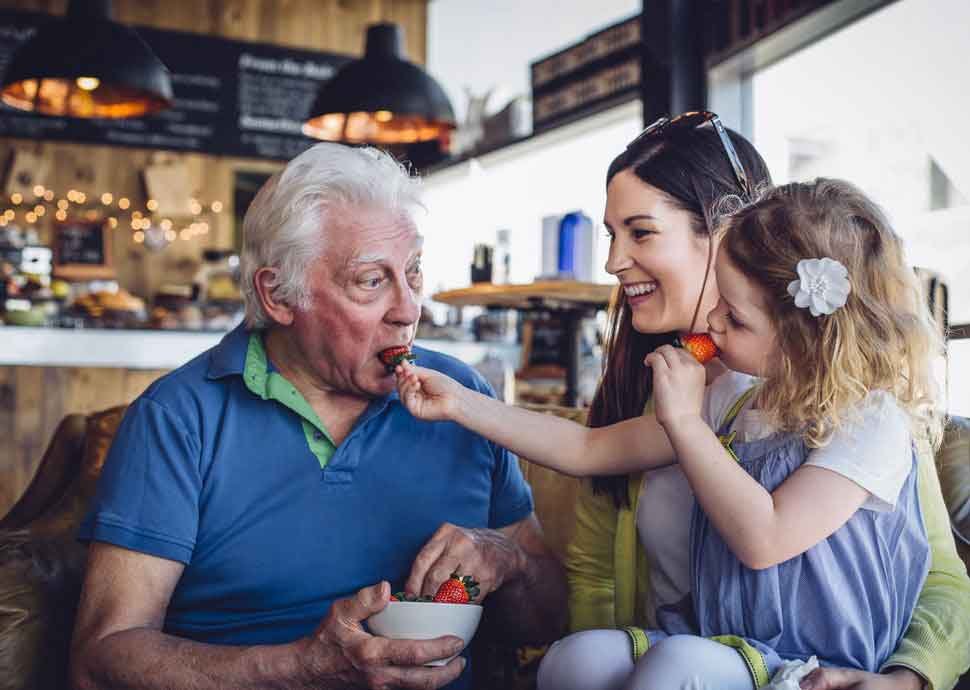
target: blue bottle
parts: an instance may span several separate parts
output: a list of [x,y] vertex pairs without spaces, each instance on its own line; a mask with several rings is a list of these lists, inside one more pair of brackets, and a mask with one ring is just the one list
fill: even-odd
[[566,214],[562,217],[559,227],[558,272],[560,277],[582,281],[590,281],[592,277],[592,223],[590,218],[580,211],[575,211]]
[[559,230],[558,259],[558,275],[563,278],[572,278],[575,274],[575,251],[577,228],[580,221],[578,212],[571,212],[564,215],[560,221]]

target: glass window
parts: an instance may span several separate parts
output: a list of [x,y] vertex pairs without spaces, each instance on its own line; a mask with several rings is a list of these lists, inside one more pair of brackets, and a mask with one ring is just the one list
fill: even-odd
[[608,242],[602,224],[605,201],[605,175],[610,162],[642,128],[640,102],[632,102],[562,129],[425,177],[425,203],[428,211],[419,224],[425,237],[424,266],[427,293],[468,286],[470,279],[470,266],[475,243],[495,244],[498,230],[509,229],[510,283],[530,283],[541,271],[542,217],[580,210],[590,216],[596,228],[597,244],[593,261],[595,282],[612,282],[605,270]]
[[457,118],[462,122],[467,110],[468,93],[481,96],[490,91],[487,113],[497,112],[513,97],[530,94],[530,63],[554,53],[611,24],[640,13],[642,0],[607,0],[563,2],[559,0],[436,0],[428,3],[427,67],[442,85],[454,106]]
[[[905,238],[910,262],[940,276],[949,287],[949,316],[951,324],[970,323],[970,139],[966,132],[965,117],[970,110],[970,91],[966,87],[966,67],[970,59],[967,29],[970,24],[970,4],[961,0],[898,0],[776,63],[751,75],[749,110],[743,120],[751,124],[752,141],[765,157],[777,183],[822,176],[845,178],[860,187],[885,208],[898,232]],[[970,341],[951,341],[949,368],[949,407],[952,414],[970,415]]]
[[[498,230],[509,230],[510,282],[530,282],[540,273],[542,217],[581,209],[593,219],[598,238],[594,263],[594,280],[607,280],[604,268],[608,246],[601,224],[605,200],[605,173],[610,162],[643,127],[640,102],[631,102],[429,175],[425,177],[427,213],[420,225],[426,238],[424,264],[427,294],[468,286],[475,243],[496,244]],[[465,118],[469,96],[480,97],[490,92],[485,115],[497,112],[513,98],[530,94],[530,64],[581,40],[600,29],[641,13],[641,0],[603,0],[596,2],[562,2],[558,0],[495,0],[485,3],[475,0],[437,0],[428,5],[428,69],[447,91],[460,123]],[[438,313],[441,305],[427,304]]]

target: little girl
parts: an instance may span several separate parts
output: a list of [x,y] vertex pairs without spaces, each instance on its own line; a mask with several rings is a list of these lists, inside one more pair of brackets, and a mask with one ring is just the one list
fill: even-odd
[[[419,419],[455,421],[537,463],[576,476],[620,474],[678,463],[695,496],[688,548],[690,593],[680,604],[660,610],[657,630],[630,632],[639,661],[615,677],[611,688],[678,688],[695,681],[725,690],[762,687],[784,662],[817,656],[821,664],[878,671],[905,631],[930,562],[918,502],[913,437],[927,435],[937,443],[942,432],[930,362],[940,346],[914,274],[905,262],[901,244],[878,207],[845,181],[821,180],[780,187],[725,219],[714,268],[721,299],[708,318],[709,333],[729,370],[705,389],[705,369],[683,350],[665,346],[647,356],[655,392],[655,414],[592,430],[568,421],[507,406],[465,388],[441,374],[410,365],[397,369],[401,401]],[[540,688],[582,687],[582,666],[607,660],[562,658],[570,637],[551,648],[540,672]]]

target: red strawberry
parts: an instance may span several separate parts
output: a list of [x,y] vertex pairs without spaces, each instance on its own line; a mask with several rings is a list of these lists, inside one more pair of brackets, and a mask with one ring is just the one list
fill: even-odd
[[692,333],[681,337],[675,342],[675,346],[681,347],[689,352],[699,362],[703,364],[718,356],[719,352],[713,341],[707,333]]
[[466,604],[475,599],[479,593],[478,583],[469,576],[461,576],[455,571],[449,579],[439,587],[433,599],[434,602],[441,603],[449,603]]
[[388,372],[393,372],[397,365],[405,360],[414,361],[415,357],[408,346],[402,346],[388,348],[378,353],[378,358],[385,366]]

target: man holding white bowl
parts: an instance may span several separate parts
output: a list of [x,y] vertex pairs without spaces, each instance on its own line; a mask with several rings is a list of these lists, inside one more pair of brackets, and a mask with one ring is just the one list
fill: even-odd
[[[565,626],[565,580],[562,567],[542,539],[528,488],[513,455],[456,425],[415,421],[397,399],[394,376],[379,356],[388,349],[411,347],[420,311],[422,239],[411,216],[418,203],[418,182],[388,155],[373,149],[319,143],[290,162],[262,188],[245,216],[241,270],[247,320],[216,347],[157,381],[130,406],[106,461],[93,507],[79,534],[91,547],[72,648],[72,680],[77,688],[440,688],[468,688],[470,678],[463,655],[435,668],[424,664],[459,653],[464,642],[452,636],[429,640],[395,640],[370,634],[365,621],[386,607],[393,587],[417,595],[433,595],[456,569],[477,579],[487,623],[501,630],[504,640],[541,643],[561,636]],[[482,392],[489,387],[471,368],[447,356],[417,348],[413,352],[422,366],[435,368]]]

